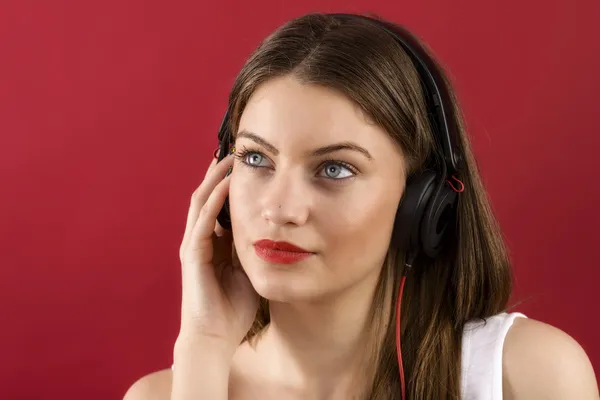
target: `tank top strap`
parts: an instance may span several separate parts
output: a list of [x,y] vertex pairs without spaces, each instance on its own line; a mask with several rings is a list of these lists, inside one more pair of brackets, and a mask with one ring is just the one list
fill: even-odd
[[473,320],[465,324],[462,341],[461,380],[461,391],[463,400],[502,400],[502,358],[504,341],[509,330],[516,318],[527,318],[524,314],[516,312],[512,313],[503,312],[483,320]]

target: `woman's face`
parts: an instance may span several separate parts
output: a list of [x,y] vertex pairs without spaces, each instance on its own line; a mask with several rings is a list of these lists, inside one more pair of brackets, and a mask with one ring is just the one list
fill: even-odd
[[[230,200],[233,235],[238,257],[256,291],[269,300],[290,302],[315,300],[377,279],[388,249],[396,210],[404,188],[405,170],[401,151],[385,131],[368,121],[357,106],[342,95],[330,89],[301,83],[290,75],[268,81],[255,91],[242,115],[236,139],[236,159],[231,177]],[[288,242],[307,251],[302,253],[269,249],[270,242]]]

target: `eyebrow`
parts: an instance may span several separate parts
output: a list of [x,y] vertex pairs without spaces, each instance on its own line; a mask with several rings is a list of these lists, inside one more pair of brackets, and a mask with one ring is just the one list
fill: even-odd
[[[371,154],[364,148],[353,142],[346,141],[321,147],[312,151],[310,155],[314,157],[318,156],[322,156],[336,151],[347,150],[358,152],[364,155],[367,159],[371,160],[372,158]],[[247,138],[262,146],[275,155],[279,155],[279,151],[275,146],[256,134],[245,130],[240,130],[236,136],[236,138]]]

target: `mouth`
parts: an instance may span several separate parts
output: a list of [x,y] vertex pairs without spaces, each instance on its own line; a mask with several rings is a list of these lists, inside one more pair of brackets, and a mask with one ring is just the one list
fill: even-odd
[[314,255],[314,253],[290,243],[281,241],[277,242],[267,239],[263,239],[254,243],[254,248],[257,255],[263,260],[271,263],[284,264],[293,264]]

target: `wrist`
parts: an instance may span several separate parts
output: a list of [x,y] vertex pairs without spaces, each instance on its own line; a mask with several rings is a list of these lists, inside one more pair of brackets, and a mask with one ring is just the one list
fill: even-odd
[[211,336],[199,335],[189,335],[180,333],[175,342],[173,350],[174,362],[179,358],[205,358],[222,365],[230,365],[238,346],[223,339]]

